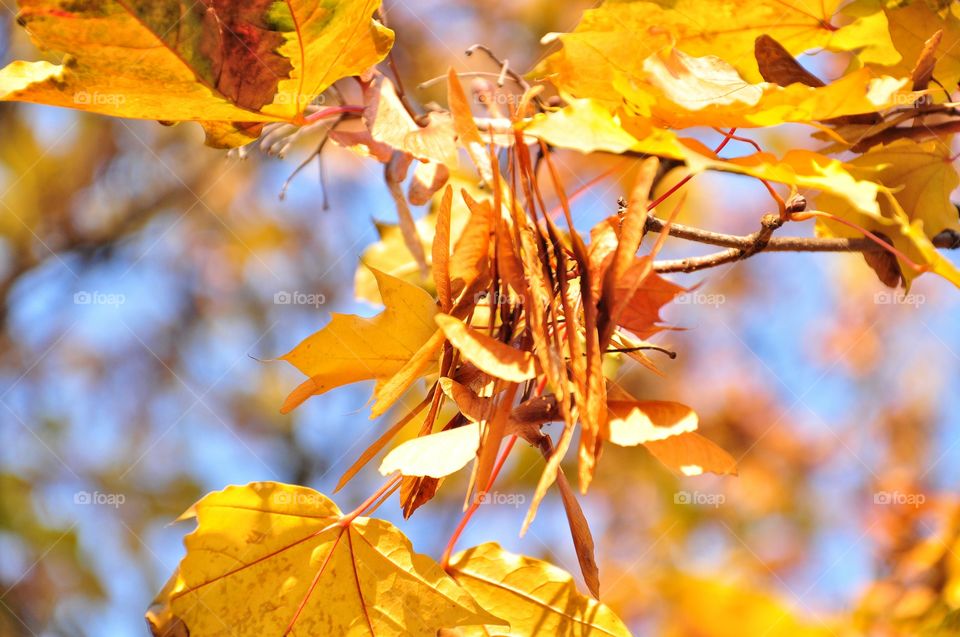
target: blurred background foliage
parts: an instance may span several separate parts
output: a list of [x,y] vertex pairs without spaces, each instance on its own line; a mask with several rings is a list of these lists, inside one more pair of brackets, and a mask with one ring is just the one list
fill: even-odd
[[[320,140],[304,134],[282,160],[252,149],[245,159],[203,147],[199,127],[116,120],[22,104],[0,106],[0,635],[145,635],[142,613],[182,555],[183,525],[168,524],[206,491],[255,480],[293,481],[330,493],[343,471],[383,427],[367,419],[368,386],[344,387],[312,400],[288,417],[277,413],[283,395],[301,379],[274,358],[326,323],[330,311],[373,313],[377,308],[354,299],[354,273],[361,256],[395,216],[380,168],[331,145],[324,151],[325,193],[313,163],[296,177],[281,201],[283,183]],[[956,634],[953,610],[960,605],[960,515],[955,486],[960,478],[960,341],[957,291],[931,275],[918,281],[912,303],[895,303],[856,255],[776,255],[674,280],[701,287],[667,311],[667,321],[685,329],[661,334],[654,340],[681,353],[660,378],[626,361],[615,371],[618,381],[638,397],[683,401],[699,411],[705,433],[740,459],[737,479],[673,477],[641,450],[610,448],[584,507],[597,535],[604,597],[639,634],[706,637],[736,635]],[[454,66],[461,70],[497,70],[463,50],[482,42],[518,69],[530,68],[542,53],[541,35],[571,29],[588,2],[386,2],[389,24],[399,33],[394,56],[407,89],[419,102],[445,101],[442,86],[420,91],[416,86]],[[461,540],[461,548],[490,539],[578,572],[558,497],[550,497],[528,536],[517,538],[524,505],[485,505]],[[680,221],[734,233],[748,233],[771,204],[754,184],[735,176],[703,175],[690,183]],[[576,222],[584,230],[611,213],[631,182],[633,162],[612,158],[606,162],[560,154],[568,193],[611,169],[614,173],[576,198]],[[420,551],[438,555],[461,513],[464,475],[446,482],[435,501],[404,522],[393,500],[377,513],[401,525]],[[516,453],[499,483],[501,492],[528,496],[543,464],[532,450]],[[7,7],[4,14],[2,61],[37,56]],[[336,497],[345,510],[354,507],[382,481],[371,466]],[[786,127],[760,139],[766,149],[781,153],[809,135]],[[282,291],[324,295],[320,307],[274,303]],[[696,246],[670,243],[669,256],[696,254]],[[813,59],[821,72],[843,60]],[[673,171],[660,189],[683,175]]]

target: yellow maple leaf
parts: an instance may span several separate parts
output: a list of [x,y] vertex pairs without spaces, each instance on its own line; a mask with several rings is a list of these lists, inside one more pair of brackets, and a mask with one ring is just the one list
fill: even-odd
[[39,47],[70,55],[62,64],[16,61],[0,71],[0,99],[41,103],[122,117],[171,121],[200,121],[207,130],[210,145],[235,146],[256,137],[263,122],[288,121],[300,124],[310,102],[338,79],[358,74],[382,59],[393,43],[393,33],[371,18],[380,0],[343,0],[321,3],[316,0],[297,0],[287,3],[262,0],[246,3],[219,3],[215,9],[202,2],[184,10],[179,3],[111,0],[91,4],[54,0],[20,0],[19,20]]
[[292,364],[309,378],[289,395],[282,408],[285,414],[310,397],[349,383],[372,379],[386,380],[401,370],[404,366],[438,331],[433,319],[437,311],[433,298],[422,289],[399,278],[371,269],[377,281],[385,307],[384,311],[371,318],[340,314],[334,314],[328,325],[306,339],[281,358]]
[[612,81],[616,73],[628,78],[641,76],[644,59],[666,46],[673,45],[695,56],[719,52],[750,81],[761,80],[753,53],[754,39],[765,34],[774,38],[793,54],[816,48],[844,51],[859,50],[861,59],[887,64],[896,64],[901,58],[890,40],[885,15],[877,10],[843,26],[834,25],[834,16],[842,1],[832,0],[813,4],[791,0],[761,0],[745,3],[735,0],[658,0],[652,1],[605,2],[601,7],[586,11],[573,33],[549,35],[545,40],[559,39],[563,48],[546,59],[541,68],[560,89],[580,98],[593,98],[615,105],[620,99]]
[[334,524],[343,516],[332,500],[309,488],[261,481],[212,493],[197,502],[181,519],[196,517],[199,526],[184,539],[187,553],[180,565],[180,577],[169,596],[172,613],[183,621],[195,637],[255,637],[292,634],[319,635],[435,636],[439,627],[502,622],[482,608],[429,557],[414,553],[408,539],[389,522],[360,517],[345,525]]
[[544,561],[507,552],[495,543],[487,543],[460,552],[451,559],[449,572],[485,609],[509,623],[509,630],[494,625],[463,627],[458,630],[467,637],[489,635],[525,637],[532,635],[562,635],[570,637],[588,637],[592,636],[629,637],[630,633],[624,624],[608,606],[579,593],[570,574]]
[[[855,178],[841,161],[807,150],[792,150],[780,157],[766,151],[732,159],[720,158],[699,140],[677,137],[674,132],[654,125],[646,118],[615,115],[594,100],[576,100],[563,110],[534,118],[525,128],[525,133],[540,137],[554,146],[569,148],[586,153],[598,151],[617,152],[643,152],[685,161],[691,173],[712,170],[736,173],[803,188],[809,188],[831,193],[843,198],[854,208],[872,214],[879,212],[877,197],[880,188],[868,178]],[[564,128],[575,123],[574,132],[585,130],[585,135],[572,134]]]

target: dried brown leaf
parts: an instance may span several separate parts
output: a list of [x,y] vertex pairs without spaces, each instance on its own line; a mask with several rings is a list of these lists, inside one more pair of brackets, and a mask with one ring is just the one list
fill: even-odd
[[758,37],[755,41],[755,55],[760,73],[764,80],[784,87],[794,83],[799,83],[813,87],[824,87],[825,83],[801,66],[793,56],[778,42],[773,38],[765,34]]

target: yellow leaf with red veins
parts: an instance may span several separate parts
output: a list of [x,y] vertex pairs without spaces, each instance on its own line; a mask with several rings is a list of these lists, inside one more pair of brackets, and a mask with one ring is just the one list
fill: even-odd
[[840,161],[812,151],[795,149],[780,157],[768,152],[759,152],[747,156],[730,159],[721,159],[711,152],[689,153],[686,158],[688,167],[693,173],[709,169],[751,176],[798,187],[818,190],[843,199],[849,207],[870,214],[877,214],[880,208],[877,200],[880,187],[874,182],[860,174],[855,175],[848,165]]
[[[926,267],[960,287],[960,271],[937,251],[930,239],[943,230],[960,228],[957,209],[951,201],[950,194],[960,184],[960,180],[952,163],[952,152],[949,146],[937,140],[920,143],[909,140],[900,140],[889,144],[876,147],[849,162],[851,173],[859,178],[874,180],[889,192],[881,193],[878,211],[871,214],[851,208],[845,200],[833,194],[823,194],[815,200],[818,208],[873,232],[882,233],[893,241],[894,246],[916,264]],[[831,220],[818,218],[817,231],[820,236],[863,237],[863,232]],[[900,268],[908,286],[919,273],[900,258]]]
[[212,493],[197,502],[183,518],[197,518],[197,529],[185,537],[187,553],[180,565],[181,580],[170,594],[170,607],[196,637],[256,637],[291,634],[318,635],[435,636],[439,627],[502,622],[478,606],[474,599],[430,558],[413,552],[409,541],[395,526],[380,520],[360,517],[346,526],[332,525],[343,515],[331,500],[310,488],[261,481]]
[[568,637],[629,637],[631,632],[609,607],[580,593],[570,574],[544,561],[507,552],[495,543],[486,543],[463,551],[454,556],[450,564],[450,573],[458,583],[472,595],[482,607],[509,623],[509,629],[502,626],[472,626],[460,628],[463,637],[494,635],[516,637],[528,637],[532,635],[560,635]]
[[758,0],[746,3],[735,0],[660,0],[654,1],[605,2],[602,6],[585,11],[574,32],[547,36],[544,41],[559,40],[563,48],[547,58],[539,69],[562,91],[579,98],[595,98],[613,109],[620,103],[620,95],[613,85],[614,76],[638,78],[643,76],[643,63],[646,58],[666,46],[676,46],[694,57],[719,53],[749,81],[761,80],[753,53],[755,38],[765,34],[774,38],[793,54],[820,48],[836,51],[859,51],[860,59],[883,64],[896,64],[900,57],[890,39],[884,14],[877,10],[840,27],[842,18],[834,17],[842,2],[838,0],[810,3],[799,0]]
[[282,409],[285,414],[311,396],[321,394],[333,388],[362,380],[390,378],[404,367],[437,331],[433,319],[437,309],[433,298],[422,289],[401,279],[373,270],[385,308],[382,312],[370,319],[354,315],[334,314],[329,324],[321,330],[305,339],[290,352],[280,358],[292,364],[309,378],[288,397]]
[[[960,183],[954,164],[954,153],[948,145],[940,141],[933,140],[920,143],[909,140],[900,140],[874,149],[848,162],[853,173],[863,179],[873,179],[893,191],[895,198],[911,220],[921,220],[931,237],[944,230],[959,228],[957,208],[952,202],[950,196]],[[881,199],[881,208],[885,208],[885,201]]]
[[21,0],[18,18],[39,47],[70,55],[62,64],[15,61],[0,71],[0,99],[41,103],[122,117],[171,121],[198,121],[206,126],[209,144],[222,146],[243,144],[258,136],[262,123],[278,121],[302,123],[310,102],[338,79],[358,74],[383,59],[392,44],[393,33],[372,19],[380,0],[340,0],[336,2],[257,0],[245,3],[196,3],[189,7],[170,0],[153,1],[77,3],[64,0]]
[[[642,117],[615,117],[595,103],[588,104],[572,104],[571,118],[576,111],[576,120],[588,127],[590,121],[597,121],[604,132],[602,137],[572,135],[562,130],[564,119],[549,119],[558,116],[556,112],[540,119],[535,118],[526,131],[556,146],[574,149],[585,153],[594,151],[623,152],[629,138],[645,140],[634,145],[626,146],[626,150],[650,153],[665,157],[684,160],[692,173],[708,170],[715,170],[752,176],[775,182],[834,193],[844,198],[855,208],[871,213],[878,212],[877,196],[879,188],[868,179],[856,179],[847,171],[843,162],[812,151],[798,149],[789,151],[782,158],[766,151],[732,159],[722,159],[698,140],[679,138],[671,131],[653,126],[650,120]],[[793,85],[799,88],[813,90],[801,85]]]

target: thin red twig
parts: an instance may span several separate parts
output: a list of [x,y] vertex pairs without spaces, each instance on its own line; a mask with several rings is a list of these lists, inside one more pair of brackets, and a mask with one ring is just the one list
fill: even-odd
[[340,105],[319,110],[304,117],[305,123],[312,123],[330,117],[343,114],[359,114],[363,113],[365,107],[360,105]]
[[[652,210],[658,205],[675,193],[693,178],[694,174],[689,174],[682,179],[663,194],[652,202],[648,204],[648,211]],[[731,128],[725,135],[724,139],[720,143],[713,151],[715,154],[720,152],[733,138],[736,128]]]

